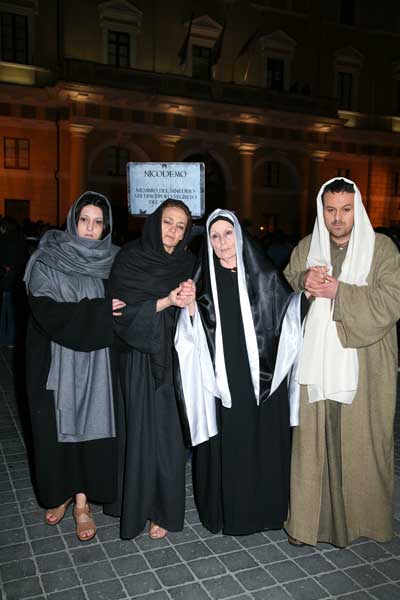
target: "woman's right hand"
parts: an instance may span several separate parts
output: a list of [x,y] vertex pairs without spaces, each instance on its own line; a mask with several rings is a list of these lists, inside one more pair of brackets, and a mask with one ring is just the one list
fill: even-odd
[[185,298],[186,300],[185,306],[186,304],[186,306],[193,302],[194,302],[196,295],[196,287],[194,282],[192,279],[188,279],[185,281],[181,282],[180,287],[181,287],[181,291],[179,293],[180,296]]
[[194,311],[196,289],[194,282],[190,279],[180,283],[178,287],[171,291],[167,297],[157,300],[156,310],[159,312],[173,306],[180,308],[183,308],[187,306],[191,306],[193,311]]
[[176,289],[171,291],[169,297],[173,305],[182,308],[193,304],[195,300],[196,292],[196,287],[193,280],[189,279],[181,283]]

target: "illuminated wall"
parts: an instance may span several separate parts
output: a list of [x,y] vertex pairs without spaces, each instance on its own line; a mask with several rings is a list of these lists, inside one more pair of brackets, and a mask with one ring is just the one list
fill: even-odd
[[[185,64],[180,66],[178,52],[182,47],[191,19],[192,6],[186,1],[137,0],[97,1],[16,0],[15,5],[26,13],[29,24],[29,65],[0,60],[0,213],[4,212],[6,199],[29,199],[31,218],[53,222],[64,219],[73,196],[83,185],[108,193],[119,211],[126,210],[126,185],[123,175],[109,173],[106,157],[109,148],[126,148],[130,160],[184,160],[190,155],[202,156],[216,167],[210,176],[209,189],[221,194],[221,203],[238,211],[241,216],[252,219],[255,229],[267,220],[288,231],[309,232],[314,215],[315,193],[323,181],[347,171],[360,187],[374,225],[389,225],[400,221],[400,190],[394,184],[400,177],[400,35],[395,22],[397,2],[387,1],[385,16],[377,15],[371,0],[360,3],[353,26],[338,23],[338,2],[319,3],[308,0],[196,2]],[[220,59],[214,68],[214,82],[191,78],[193,45],[214,46],[227,19]],[[107,30],[129,33],[131,69],[107,66]],[[4,137],[30,139],[30,165],[28,170],[4,168]],[[334,97],[340,72],[345,84],[351,74],[351,106],[338,111]],[[282,89],[267,90],[267,70],[282,65]],[[256,42],[240,55],[240,48],[255,34]]]

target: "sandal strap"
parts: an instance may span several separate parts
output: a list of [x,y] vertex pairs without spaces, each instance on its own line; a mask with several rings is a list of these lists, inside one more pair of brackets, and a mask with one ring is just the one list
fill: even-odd
[[[76,530],[78,538],[82,541],[87,541],[93,538],[96,533],[97,529],[93,519],[91,510],[89,505],[87,504],[83,507],[74,506],[74,515],[76,523]],[[93,530],[94,533],[88,537],[81,537],[82,532]]]
[[[73,498],[68,498],[64,503],[57,507],[47,509],[46,512],[46,519],[45,519],[48,524],[57,524],[63,517],[72,499]],[[50,516],[55,517],[55,521],[52,522],[48,520],[47,515],[52,515]]]
[[84,516],[91,518],[92,518],[92,513],[90,508],[88,504],[87,504],[83,507],[79,507],[75,506],[74,509],[74,513],[75,517],[79,517],[77,518]]

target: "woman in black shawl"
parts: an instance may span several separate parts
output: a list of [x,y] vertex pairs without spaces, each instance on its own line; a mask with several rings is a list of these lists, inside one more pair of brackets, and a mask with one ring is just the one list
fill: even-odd
[[113,316],[125,303],[112,299],[106,292],[106,283],[117,249],[111,242],[112,218],[110,205],[106,197],[93,192],[85,192],[69,210],[66,231],[50,230],[41,239],[38,250],[33,254],[27,266],[24,279],[27,287],[31,312],[27,337],[27,387],[33,434],[34,458],[34,478],[39,502],[48,508],[45,518],[46,524],[55,525],[62,519],[69,503],[75,497],[74,513],[78,538],[84,542],[95,536],[96,530],[87,499],[101,503],[110,502],[115,495],[115,425],[109,349],[113,342]]
[[193,258],[187,247],[191,226],[191,217],[186,205],[177,200],[166,200],[146,220],[141,238],[126,245],[117,256],[111,275],[111,292],[126,302],[123,314],[115,323],[115,331],[125,346],[125,352],[120,353],[118,418],[117,425],[119,450],[118,501],[105,508],[108,514],[121,517],[121,538],[128,539],[138,536],[150,519],[149,536],[155,539],[163,538],[168,530],[177,531],[183,528],[185,490],[184,483],[185,453],[174,388],[172,366],[174,325],[177,307],[184,307],[194,296],[194,283],[187,279],[192,276]]
[[[241,228],[234,214],[226,210],[217,209],[209,216],[200,272],[195,279],[198,287],[197,304],[189,306],[192,322],[182,313],[176,340],[188,418],[191,429],[192,443],[196,444],[193,453],[193,474],[195,498],[202,524],[211,531],[234,535],[249,534],[269,528],[281,528],[287,515],[289,483],[290,445],[289,407],[286,382],[280,383],[270,396],[277,354],[281,324],[291,296],[291,291],[285,280]],[[202,387],[199,395],[192,373],[195,366],[188,349],[192,332],[197,336],[195,357],[200,356]],[[179,329],[185,318],[187,323],[186,332]],[[204,399],[204,412],[199,412],[199,406]],[[212,359],[207,366],[208,349]]]

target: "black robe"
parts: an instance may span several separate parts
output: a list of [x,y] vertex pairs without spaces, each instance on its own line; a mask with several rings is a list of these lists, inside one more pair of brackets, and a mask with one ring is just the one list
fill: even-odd
[[114,341],[111,298],[87,299],[75,303],[57,302],[49,298],[29,296],[31,315],[29,320],[26,344],[27,349],[26,368],[28,401],[30,411],[33,440],[33,477],[38,500],[45,508],[55,508],[77,493],[84,492],[90,501],[101,503],[112,501],[115,495],[116,483],[116,439],[112,438],[76,443],[58,442],[53,391],[47,390],[46,386],[51,360],[51,341],[80,352],[86,352],[111,346]]
[[117,399],[118,475],[118,500],[104,508],[107,514],[121,517],[121,537],[126,540],[136,537],[144,528],[148,519],[170,531],[178,531],[183,529],[185,501],[185,471],[186,453],[179,416],[173,378],[173,350],[174,322],[177,309],[173,306],[157,313],[156,308],[157,299],[165,297],[180,283],[191,276],[193,267],[193,258],[186,250],[189,231],[171,256],[166,253],[161,242],[160,219],[163,205],[147,218],[142,238],[128,244],[121,250],[114,263],[110,278],[113,296],[125,301],[128,305],[122,311],[122,316],[115,319],[115,331],[121,342]]
[[[250,534],[261,530],[281,528],[287,515],[289,491],[290,446],[289,408],[285,382],[268,398],[276,357],[281,323],[290,297],[290,291],[285,281],[258,247],[244,235],[243,253],[248,291],[259,350],[260,368],[260,406],[257,405],[252,383],[239,300],[237,273],[221,267],[218,259],[214,260],[218,294],[226,371],[232,400],[232,408],[224,408],[220,400],[216,399],[218,425],[219,433],[208,441],[194,448],[193,473],[195,499],[203,525],[214,533],[221,531],[226,534]],[[208,254],[204,252],[199,287],[198,305],[212,355],[214,351],[215,316],[209,277]]]

